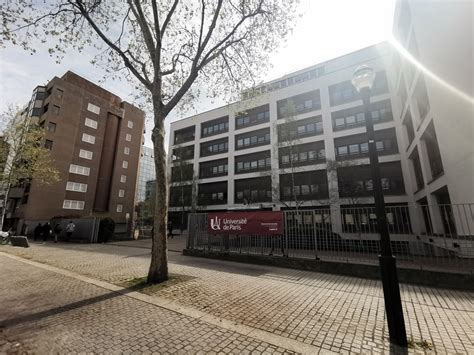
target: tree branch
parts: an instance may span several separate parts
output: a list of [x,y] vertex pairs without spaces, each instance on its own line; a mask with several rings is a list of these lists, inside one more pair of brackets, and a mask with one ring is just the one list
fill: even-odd
[[128,3],[133,13],[136,18],[141,30],[147,49],[150,54],[150,57],[154,65],[156,64],[155,62],[156,58],[155,51],[155,44],[145,15],[144,14],[140,4],[140,0],[133,0],[135,4],[135,8],[133,5],[132,0],[128,0]]
[[126,66],[145,87],[149,89],[151,88],[151,82],[144,78],[137,70],[130,61],[130,60],[123,51],[108,38],[91,18],[89,14],[81,0],[76,0],[74,5],[73,0],[68,0],[73,6],[77,7],[82,15],[87,21],[99,37],[112,49],[121,57],[124,62]]
[[160,32],[161,37],[159,38],[162,39],[164,35],[164,34],[174,12],[179,2],[179,0],[175,0],[170,10],[167,15]]

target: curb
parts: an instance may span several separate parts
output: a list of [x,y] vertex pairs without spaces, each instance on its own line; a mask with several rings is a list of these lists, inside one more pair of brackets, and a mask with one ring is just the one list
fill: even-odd
[[[303,354],[316,354],[323,350],[320,348],[262,330],[248,326],[226,319],[220,318],[192,308],[191,307],[179,305],[178,303],[162,297],[155,297],[134,291],[130,291],[126,288],[92,278],[73,272],[27,259],[0,251],[1,255],[20,262],[68,277],[112,291],[128,297],[172,311],[230,331],[231,331],[295,352]],[[328,350],[324,350],[324,353],[333,353]]]

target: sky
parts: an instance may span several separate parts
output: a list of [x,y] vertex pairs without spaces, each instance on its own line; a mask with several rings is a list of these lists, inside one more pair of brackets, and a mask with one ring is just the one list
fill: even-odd
[[[263,78],[264,81],[272,80],[292,72],[383,41],[391,37],[395,0],[302,0],[300,5],[302,16],[297,22],[293,32],[284,45],[270,56],[270,68]],[[90,64],[93,52],[84,52],[80,54],[73,52],[67,54],[61,63],[57,64],[46,51],[39,47],[36,54],[32,55],[22,49],[9,45],[0,49],[0,112],[4,111],[8,104],[24,105],[28,102],[35,87],[46,83],[55,76],[62,76],[67,70],[71,70],[91,81],[100,85],[125,100],[131,100],[131,87],[120,81],[107,80],[99,83],[104,74],[103,70]],[[165,123],[168,132],[170,122],[221,106],[226,102],[218,99],[212,100],[202,97],[191,112],[172,112]],[[152,146],[150,135],[152,126],[148,118],[145,145]]]

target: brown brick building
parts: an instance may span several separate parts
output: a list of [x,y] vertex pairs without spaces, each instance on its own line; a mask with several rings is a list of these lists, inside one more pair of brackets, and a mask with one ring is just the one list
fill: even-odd
[[50,149],[55,166],[60,174],[60,181],[50,185],[37,185],[34,181],[11,190],[6,222],[20,233],[24,232],[24,224],[31,226],[36,223],[60,216],[67,217],[100,217],[111,216],[117,223],[130,224],[133,217],[136,184],[144,126],[144,112],[109,92],[72,72],[68,71],[61,78],[55,77],[45,86],[36,88],[26,114],[39,122],[47,131],[44,144]]

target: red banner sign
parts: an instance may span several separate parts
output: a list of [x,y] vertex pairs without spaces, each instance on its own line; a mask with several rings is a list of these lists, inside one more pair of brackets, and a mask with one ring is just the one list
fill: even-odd
[[283,234],[283,212],[234,212],[208,213],[208,232],[212,234],[250,234],[273,235]]

